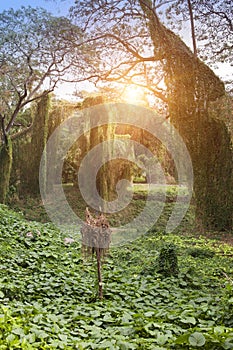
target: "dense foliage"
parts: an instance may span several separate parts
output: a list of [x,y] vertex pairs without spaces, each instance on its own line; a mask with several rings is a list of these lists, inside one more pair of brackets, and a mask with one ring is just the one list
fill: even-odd
[[[26,221],[21,215],[11,211],[5,206],[0,206],[0,239],[1,255],[0,284],[1,311],[0,320],[0,349],[7,349],[157,349],[194,349],[200,347],[204,349],[231,349],[233,345],[233,324],[232,247],[215,240],[208,240],[202,237],[196,238],[189,236],[167,235],[157,232],[151,233],[127,245],[112,249],[103,269],[104,289],[104,300],[99,302],[96,296],[96,278],[94,262],[82,260],[80,253],[80,243],[62,235],[52,225]],[[159,272],[158,257],[164,247],[175,245],[178,258],[179,270],[177,277],[165,277]]]
[[80,32],[78,28],[71,24],[69,20],[63,17],[55,17],[42,8],[33,8],[29,6],[16,10],[11,9],[0,13],[0,32],[1,36],[0,45],[0,86],[1,100],[0,104],[1,132],[4,135],[9,133],[13,127],[13,133],[24,125],[15,122],[20,112],[22,112],[26,105],[53,90],[57,84],[62,79],[72,63],[72,57],[80,52],[80,46],[73,43],[74,39],[80,40]]

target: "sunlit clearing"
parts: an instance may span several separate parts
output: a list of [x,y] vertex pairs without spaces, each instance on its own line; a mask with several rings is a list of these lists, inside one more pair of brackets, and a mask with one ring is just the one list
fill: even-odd
[[124,91],[122,95],[122,99],[126,102],[132,104],[146,104],[146,99],[144,90],[142,88],[135,86],[131,85],[133,86],[128,86]]

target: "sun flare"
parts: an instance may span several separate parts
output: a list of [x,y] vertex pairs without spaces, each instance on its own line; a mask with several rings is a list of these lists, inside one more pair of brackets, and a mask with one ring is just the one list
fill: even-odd
[[135,86],[127,86],[122,95],[122,98],[125,102],[133,104],[145,104],[145,93],[143,89],[139,87]]

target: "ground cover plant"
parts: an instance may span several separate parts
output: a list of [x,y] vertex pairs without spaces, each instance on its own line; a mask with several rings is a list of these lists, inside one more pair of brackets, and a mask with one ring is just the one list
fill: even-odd
[[[147,199],[148,192],[148,188],[147,184],[133,184],[132,188],[128,188],[129,191],[133,191],[133,197],[131,203],[123,210],[113,214],[114,215],[107,215],[110,222],[111,226],[117,226],[121,224],[124,224],[132,220],[132,218],[139,214],[144,207]],[[14,210],[22,212],[27,219],[42,222],[48,222],[50,219],[47,214],[41,201],[41,197],[33,197],[25,195],[18,200],[14,195],[14,190],[13,195],[9,192],[8,203]],[[164,229],[168,218],[172,210],[173,205],[177,197],[177,186],[158,186],[153,187],[153,191],[155,198],[152,197],[153,200],[159,200],[163,201],[163,194],[166,193],[166,204],[165,209],[161,218],[157,224],[157,228],[160,225],[159,229]],[[85,215],[86,203],[83,199],[78,187],[70,183],[71,184],[64,184],[63,186],[67,201],[76,214],[85,221]],[[184,197],[187,195],[187,188],[183,187],[181,190]],[[58,211],[62,204],[57,199],[57,205]],[[189,214],[189,227],[193,224],[190,220],[191,218]],[[152,220],[155,214],[152,213]]]
[[[129,242],[122,247],[112,248],[103,269],[104,299],[99,301],[96,292],[96,276],[95,265],[91,260],[83,261],[79,242],[60,233],[52,224],[27,221],[22,215],[10,210],[5,206],[0,206],[0,245],[1,249],[0,266],[0,295],[1,301],[0,324],[0,349],[194,349],[198,348],[209,349],[231,349],[233,345],[233,273],[232,246],[216,240],[179,233],[167,235],[162,232],[152,231],[133,242]],[[162,250],[173,247],[177,257],[179,269],[175,275],[166,276],[159,268],[159,256]]]

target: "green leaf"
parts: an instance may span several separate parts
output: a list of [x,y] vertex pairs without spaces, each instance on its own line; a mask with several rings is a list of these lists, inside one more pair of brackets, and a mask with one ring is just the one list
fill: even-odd
[[198,332],[195,332],[189,336],[189,342],[191,346],[196,346],[200,347],[204,345],[206,341],[206,340],[202,333]]
[[125,336],[128,336],[134,333],[135,332],[133,327],[121,327],[121,334]]
[[119,341],[118,343],[117,341],[117,345],[120,347],[121,350],[128,350],[128,349],[130,350],[135,349],[135,346],[131,343],[123,341]]
[[114,320],[109,312],[107,312],[104,317],[103,320],[103,321],[108,322],[114,322]]
[[115,347],[112,341],[106,340],[105,340],[98,345],[100,346],[97,346],[97,348],[104,349],[114,350],[115,348]]
[[177,339],[175,341],[176,345],[177,344],[183,345],[188,343],[188,334],[186,333],[184,334],[183,334],[177,337]]
[[196,319],[194,317],[190,316],[185,316],[187,317],[182,317],[181,320],[181,322],[185,323],[190,324],[190,323],[194,325],[196,324]]
[[59,317],[58,316],[53,314],[48,314],[50,315],[47,315],[48,320],[50,320],[56,323],[57,321],[58,323]]
[[13,335],[14,334],[19,335],[22,336],[20,335],[24,336],[25,334],[23,329],[19,327],[12,330]]
[[66,344],[68,339],[67,335],[61,334],[60,334],[57,336],[61,339],[59,340],[63,340],[61,341],[64,342]]
[[228,350],[229,348],[229,350],[233,349],[233,338],[227,338],[223,345],[223,348]]
[[39,339],[44,339],[48,337],[48,334],[42,330],[38,331],[37,335]]
[[10,333],[12,334],[9,334],[6,338],[6,340],[10,343],[16,339],[14,338],[16,338],[14,334]]
[[150,317],[154,315],[154,311],[149,311],[145,313],[146,318],[147,317]]
[[124,313],[121,320],[122,324],[128,324],[132,321],[132,317],[131,314],[130,314],[126,312],[124,312]]
[[167,341],[169,337],[168,335],[160,334],[158,334],[156,338],[157,343],[160,345],[164,345]]
[[29,343],[34,343],[36,338],[35,334],[34,333],[30,333],[27,335],[27,339]]
[[218,326],[214,327],[214,333],[217,334],[223,334],[225,331],[225,327],[223,326]]

